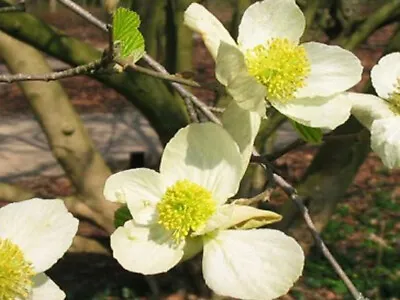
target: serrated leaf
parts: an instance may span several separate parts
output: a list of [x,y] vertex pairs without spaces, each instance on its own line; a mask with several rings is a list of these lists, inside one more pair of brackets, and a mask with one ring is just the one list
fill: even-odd
[[145,51],[145,46],[144,39],[139,29],[140,22],[140,18],[138,14],[125,8],[118,8],[113,16],[113,37],[114,43],[118,45],[120,58],[128,58],[134,63],[140,59],[144,55]]
[[116,211],[114,215],[114,224],[115,228],[119,227],[124,225],[126,221],[128,221],[132,219],[132,216],[127,206],[125,205],[116,210]]
[[310,143],[318,144],[322,142],[323,134],[322,130],[319,128],[314,128],[303,125],[292,120],[290,120],[291,123],[293,127],[303,140]]

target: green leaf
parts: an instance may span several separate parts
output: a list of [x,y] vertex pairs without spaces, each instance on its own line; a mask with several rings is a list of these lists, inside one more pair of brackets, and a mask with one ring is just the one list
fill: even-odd
[[124,225],[126,221],[128,221],[132,219],[132,216],[127,206],[125,205],[116,210],[116,211],[114,215],[114,225],[116,228]]
[[145,53],[145,48],[144,39],[141,33],[138,28],[140,24],[140,18],[138,14],[125,8],[118,8],[113,16],[113,36],[114,44],[119,45],[119,58],[128,58],[134,63],[138,61]]
[[290,120],[291,123],[293,127],[303,140],[310,143],[319,144],[322,142],[323,134],[322,130],[319,128],[314,128],[303,125],[292,120]]

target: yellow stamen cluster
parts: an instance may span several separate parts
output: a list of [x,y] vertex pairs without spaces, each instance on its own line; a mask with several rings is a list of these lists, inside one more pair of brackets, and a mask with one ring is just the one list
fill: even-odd
[[259,45],[248,51],[245,55],[246,63],[250,74],[255,77],[258,82],[266,86],[268,99],[286,101],[292,99],[297,90],[305,86],[305,80],[310,72],[310,65],[305,48],[290,41],[288,39],[274,38],[269,41],[266,45]]
[[391,109],[396,115],[400,115],[400,76],[397,80],[397,84],[395,87],[395,88],[394,92],[389,95],[389,100],[388,98],[389,105]]
[[32,278],[35,274],[31,263],[25,260],[24,255],[20,248],[8,239],[0,239],[0,299],[3,300],[27,299],[32,287]]
[[175,184],[168,188],[165,194],[157,205],[157,209],[159,217],[158,223],[164,226],[165,229],[173,231],[173,238],[178,242],[182,240],[192,232],[196,230],[208,220],[216,210],[216,204],[212,197],[211,193],[207,190],[199,185],[188,180],[178,180]]

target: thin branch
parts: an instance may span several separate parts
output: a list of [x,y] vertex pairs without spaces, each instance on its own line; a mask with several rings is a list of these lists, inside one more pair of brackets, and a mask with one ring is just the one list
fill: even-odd
[[[129,64],[129,67],[138,72],[157,78],[163,80],[182,84],[188,86],[198,88],[209,88],[211,87],[203,86],[199,83],[193,80],[183,78],[183,77],[178,76],[158,71],[154,71],[150,69],[137,65],[133,64]],[[121,64],[123,64],[122,61]]]
[[21,1],[20,3],[16,3],[15,5],[3,7],[0,8],[0,13],[17,12],[24,12],[26,9],[25,5],[25,1]]
[[349,50],[353,50],[355,48],[361,43],[366,40],[367,37],[384,23],[389,18],[393,15],[398,16],[400,13],[400,0],[395,0],[391,1],[388,1],[384,4],[372,14],[367,17],[361,24],[357,29],[350,37],[346,36],[341,37],[335,42],[342,45],[343,47]]
[[97,18],[89,12],[78,5],[72,1],[68,0],[58,0],[58,2],[62,4],[72,11],[74,12],[85,19],[90,23],[94,25],[103,31],[106,32],[108,31],[107,26],[106,24]]
[[268,186],[264,191],[258,194],[253,197],[249,198],[243,198],[235,199],[231,202],[234,204],[252,206],[256,206],[261,202],[268,202],[270,199],[270,197],[274,189],[274,187],[272,186]]
[[61,71],[43,74],[20,74],[0,75],[0,82],[12,83],[22,81],[52,81],[64,78],[72,77],[74,76],[88,74],[93,72],[97,70],[101,67],[103,62],[101,60],[97,60],[88,64],[79,66],[78,67],[66,69]]
[[208,106],[208,109],[213,112],[216,113],[224,113],[225,109],[225,108],[210,106]]
[[317,246],[319,247],[325,257],[330,263],[333,268],[337,274],[345,284],[348,289],[352,295],[354,299],[359,300],[367,299],[360,293],[350,279],[333,256],[320,236],[311,218],[307,208],[303,204],[294,187],[292,186],[285,180],[280,176],[274,173],[273,178],[275,182],[289,197],[295,204],[301,213],[305,221],[308,228],[313,236]]
[[[211,121],[218,124],[221,124],[221,122],[208,108],[208,107],[195,96],[179,84],[176,82],[171,82],[171,84],[184,99],[189,100]],[[108,30],[107,25],[98,19],[93,15],[78,5],[73,2],[69,0],[57,0],[62,4],[78,15],[82,17],[106,33]],[[166,69],[160,64],[148,55],[146,53],[143,58],[151,67],[160,73],[166,75],[170,75]],[[131,63],[128,67],[134,67]]]
[[[284,155],[298,148],[307,144],[305,140],[298,138],[300,139],[297,139],[291,143],[273,153],[265,155],[262,163],[274,161]],[[361,138],[362,132],[352,134],[334,135],[330,133],[326,135],[323,136],[323,140],[324,142],[333,141],[338,141],[336,140],[343,141],[356,140],[360,138]],[[260,158],[255,158],[258,159]]]
[[277,150],[277,151],[270,154],[265,155],[265,160],[268,161],[274,161],[284,155],[302,146],[306,145],[306,142],[302,139],[296,139],[296,140],[282,148],[282,149]]

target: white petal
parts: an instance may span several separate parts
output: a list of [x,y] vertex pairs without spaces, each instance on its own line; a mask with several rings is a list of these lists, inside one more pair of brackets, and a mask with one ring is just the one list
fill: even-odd
[[41,273],[33,277],[33,287],[29,300],[44,300],[42,299],[51,300],[61,300],[65,299],[66,296],[64,292],[48,277],[43,273]]
[[155,274],[165,272],[172,268],[180,261],[183,256],[183,252],[184,242],[178,245],[174,244],[170,233],[166,231],[159,225],[155,225],[150,227],[135,225],[133,221],[128,221],[123,226],[117,228],[111,236],[111,247],[113,251],[113,255],[122,266],[128,271],[145,274]]
[[378,64],[373,67],[371,71],[371,77],[372,83],[378,95],[383,98],[387,99],[390,94],[394,92],[396,87],[400,88],[399,84],[400,76],[400,52],[397,52],[386,55],[379,60]]
[[265,87],[257,82],[247,71],[247,67],[245,63],[243,54],[237,48],[222,42],[219,49],[216,61],[216,76],[219,82],[227,87],[227,91],[234,99],[241,108],[256,112],[261,116],[265,116],[265,101],[266,91]]
[[342,124],[349,118],[351,109],[351,102],[347,94],[343,93],[329,97],[321,97],[307,98],[293,99],[285,103],[271,101],[271,104],[281,113],[301,124],[311,127],[333,129]]
[[176,181],[185,179],[198,184],[211,192],[214,199],[219,203],[223,203],[230,197],[236,193],[242,176],[242,166],[240,153],[237,145],[229,134],[221,126],[211,123],[203,123],[201,124],[192,124],[180,130],[167,144],[162,157],[160,167],[160,172],[169,186],[174,184]]
[[216,211],[208,220],[205,225],[201,227],[193,233],[194,236],[203,235],[207,233],[211,232],[217,229],[221,229],[229,227],[225,225],[229,224],[234,212],[234,205],[228,204],[227,204],[225,205],[218,206]]
[[228,93],[230,94],[235,101],[242,109],[249,110],[258,114],[262,117],[264,117],[266,113],[266,104],[265,100],[266,94],[266,90],[264,86],[260,84],[251,76],[245,72],[241,72],[235,76],[233,80],[228,83],[227,88]]
[[186,238],[186,241],[184,249],[183,248],[184,254],[180,262],[182,262],[188,260],[192,258],[196,255],[202,251],[203,247],[203,241],[202,237],[198,236],[194,236],[196,237],[192,237]]
[[165,192],[166,188],[161,175],[159,173],[149,169],[142,168],[127,170],[112,175],[105,181],[104,194],[106,199],[117,202],[126,203],[136,223],[144,224],[148,224],[154,221],[155,213],[155,204],[161,199]]
[[393,118],[381,119],[377,120],[372,123],[371,130],[371,146],[372,150],[378,154],[382,160],[385,165],[390,168],[400,167],[400,117],[391,117]]
[[280,231],[268,229],[256,229],[254,230],[230,230],[222,231],[214,238],[207,241],[204,246],[203,263],[203,275],[208,286],[218,294],[243,299],[252,299],[261,300],[274,299],[280,296],[285,295],[302,273],[304,262],[304,253],[297,242]]
[[348,93],[349,98],[352,102],[352,106],[351,113],[357,118],[359,122],[363,124],[366,128],[370,129],[373,121],[378,119],[395,117],[395,115],[388,105],[388,102],[376,96],[368,94],[354,93]]
[[363,68],[358,58],[352,53],[338,46],[332,46],[314,42],[304,43],[311,66],[311,71],[306,80],[306,86],[296,91],[296,98],[323,96],[328,96],[345,91],[360,82]]
[[70,246],[78,228],[78,220],[71,215],[67,210],[62,200],[57,199],[49,200],[35,198],[30,200],[9,204],[0,209],[0,237],[9,239],[20,247],[25,256],[28,261],[32,262],[36,273],[41,273],[48,269],[60,258],[61,258]]
[[218,294],[243,299],[258,299],[262,300],[273,299],[286,294],[290,288],[302,273],[304,262],[304,255],[301,248],[295,240],[276,230],[259,229],[257,230],[233,230],[221,231],[215,238],[205,242],[203,256],[203,275],[208,286]]
[[251,49],[260,44],[264,44],[269,40],[273,38],[285,38],[298,44],[298,42],[304,31],[305,25],[305,19],[303,13],[293,0],[264,0],[266,1],[257,2],[251,5],[244,13],[239,29],[238,41],[240,48],[244,50]]
[[196,3],[192,3],[186,10],[184,14],[184,23],[190,28],[194,31],[199,33],[202,37],[207,48],[214,59],[216,59],[219,46],[221,41],[232,45],[236,45],[236,43],[222,24],[218,19],[205,8],[201,5]]
[[223,127],[228,131],[239,146],[241,154],[242,160],[242,172],[244,173],[248,166],[249,162],[253,149],[254,142],[257,135],[260,127],[261,119],[258,113],[245,110],[241,108],[233,101],[232,101],[222,115],[222,119]]
[[238,73],[244,72],[247,73],[247,67],[243,53],[236,47],[221,41],[216,59],[216,69],[215,71],[217,80],[222,84],[226,86],[236,77]]

